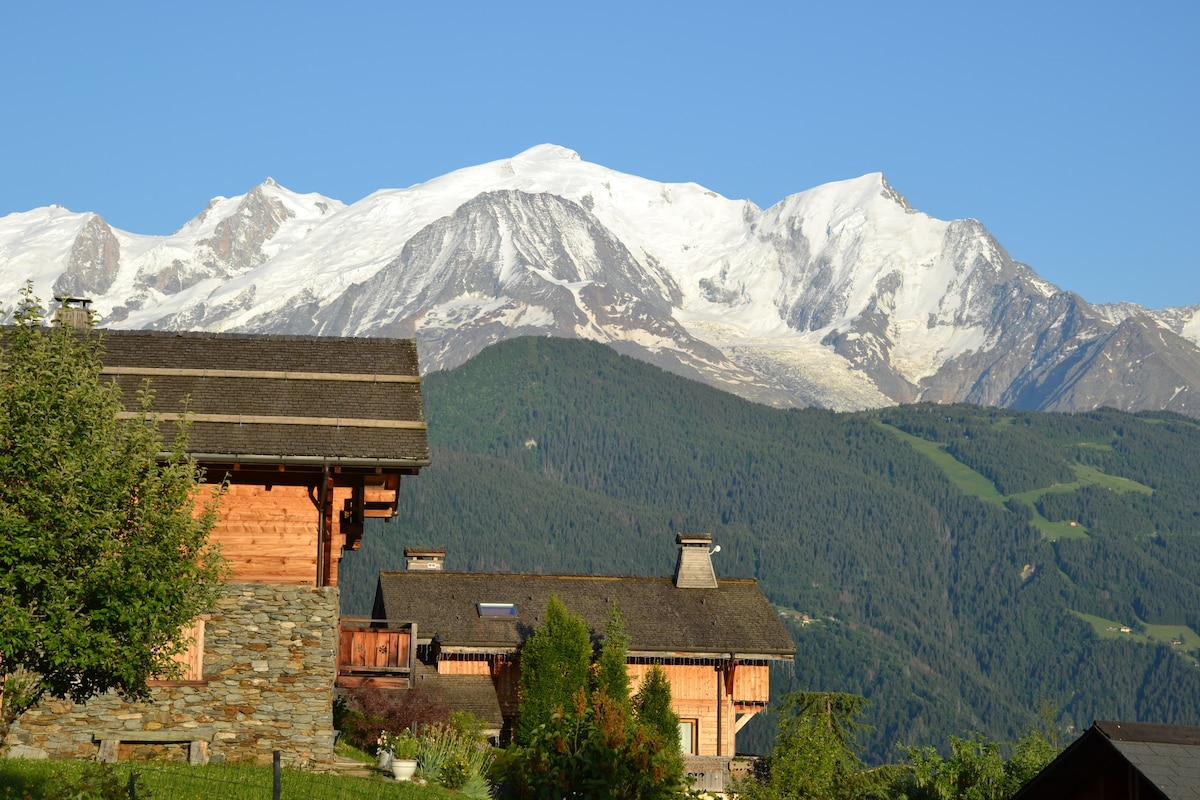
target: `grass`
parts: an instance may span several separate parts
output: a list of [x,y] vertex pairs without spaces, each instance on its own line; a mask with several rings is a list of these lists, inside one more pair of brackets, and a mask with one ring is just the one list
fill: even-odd
[[[1193,661],[1200,656],[1200,635],[1187,626],[1128,623],[1124,623],[1076,611],[1070,611],[1075,616],[1090,624],[1098,638],[1154,644],[1167,644],[1182,655],[1191,656]],[[1136,629],[1126,632],[1120,630],[1123,625]],[[1181,641],[1180,645],[1171,645],[1171,641]]]
[[[219,798],[223,800],[267,800],[273,795],[273,767],[244,764],[215,764],[196,766],[178,763],[148,762],[122,762],[112,767],[126,783],[131,770],[138,774],[138,796],[159,800],[185,800]],[[463,798],[462,794],[438,787],[426,787],[381,777],[363,778],[283,769],[281,782],[282,797],[291,800],[391,800],[445,800],[449,798]],[[41,800],[53,773],[61,773],[76,779],[89,767],[89,762],[0,759],[0,798]]]
[[962,492],[998,506],[1002,506],[1006,498],[999,493],[992,481],[959,461],[946,452],[943,445],[920,438],[885,423],[879,422],[880,426],[897,436],[916,450],[931,459]]
[[[1009,499],[1017,500],[1029,508],[1033,515],[1032,523],[1050,541],[1073,538],[1087,538],[1087,530],[1083,525],[1069,521],[1050,521],[1037,510],[1037,502],[1045,493],[1070,492],[1086,486],[1098,486],[1116,492],[1132,492],[1153,493],[1151,488],[1131,480],[1105,473],[1092,467],[1077,463],[1071,465],[1076,477],[1075,481],[1006,496],[999,493],[991,480],[956,459],[946,451],[944,445],[917,437],[885,423],[876,422],[881,426],[933,461],[959,490],[982,501],[1001,507]],[[995,424],[1004,422],[1004,417]]]

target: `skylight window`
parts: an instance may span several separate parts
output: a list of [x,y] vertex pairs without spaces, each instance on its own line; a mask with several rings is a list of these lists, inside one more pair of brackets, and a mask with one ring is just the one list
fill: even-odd
[[478,613],[481,618],[510,619],[517,617],[517,610],[515,604],[509,603],[478,603]]

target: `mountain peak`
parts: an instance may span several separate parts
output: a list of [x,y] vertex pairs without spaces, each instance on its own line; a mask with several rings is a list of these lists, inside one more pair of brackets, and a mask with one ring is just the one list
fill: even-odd
[[581,156],[576,152],[568,148],[557,145],[547,143],[534,146],[518,154],[515,159],[530,161],[582,161]]

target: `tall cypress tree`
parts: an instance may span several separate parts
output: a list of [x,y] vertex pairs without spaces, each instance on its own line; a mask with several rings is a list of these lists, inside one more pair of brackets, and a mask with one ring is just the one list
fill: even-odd
[[570,710],[575,692],[586,688],[592,651],[589,629],[581,617],[570,612],[557,596],[551,596],[547,605],[544,622],[525,643],[521,650],[520,667],[521,704],[516,741],[522,744],[528,743],[534,730],[551,719],[556,710]]
[[628,709],[630,700],[630,682],[626,663],[629,639],[625,631],[624,620],[615,598],[610,605],[607,613],[605,634],[597,662],[596,679],[596,689],[605,694]]

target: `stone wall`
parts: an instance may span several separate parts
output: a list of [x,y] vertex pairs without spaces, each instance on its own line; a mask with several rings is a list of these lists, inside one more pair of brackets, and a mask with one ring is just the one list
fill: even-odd
[[192,760],[271,762],[273,750],[280,749],[285,765],[317,769],[333,761],[332,703],[336,669],[338,610],[338,589],[275,584],[228,584],[205,623],[203,685],[154,686],[151,701],[129,704],[112,692],[80,704],[48,698],[20,718],[7,739],[27,754],[43,753],[52,758],[97,758],[103,741],[120,739],[122,746],[108,745],[109,755],[125,757],[187,757],[189,741]]

